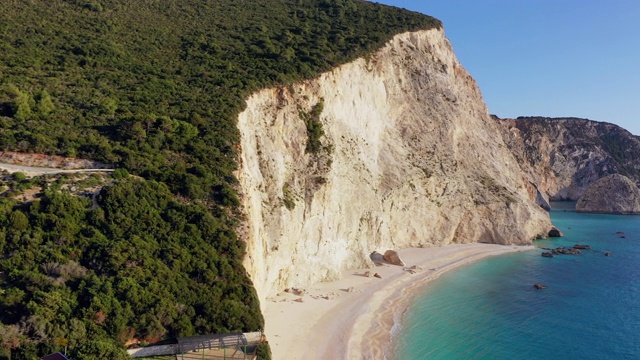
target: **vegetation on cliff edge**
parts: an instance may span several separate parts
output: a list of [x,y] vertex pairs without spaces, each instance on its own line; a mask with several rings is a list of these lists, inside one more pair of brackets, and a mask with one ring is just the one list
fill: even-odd
[[252,0],[216,1],[197,0],[131,1],[121,0],[37,0],[0,2],[0,149],[74,156],[115,164],[137,177],[122,176],[101,191],[96,203],[74,196],[43,179],[44,192],[38,200],[24,203],[8,197],[0,201],[0,349],[12,359],[28,359],[59,349],[65,341],[73,359],[124,358],[124,345],[137,340],[152,342],[167,337],[224,331],[257,330],[264,325],[255,293],[241,263],[245,248],[233,231],[240,217],[233,173],[237,166],[238,134],[235,123],[246,96],[257,89],[310,78],[337,65],[372,52],[398,32],[439,27],[441,22],[423,15],[360,0]]

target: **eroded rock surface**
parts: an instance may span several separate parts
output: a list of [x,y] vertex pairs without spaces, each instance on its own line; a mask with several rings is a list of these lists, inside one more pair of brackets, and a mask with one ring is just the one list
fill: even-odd
[[548,200],[569,200],[576,201],[583,196],[591,185],[600,179],[609,175],[618,173],[627,176],[636,184],[640,183],[640,139],[621,127],[608,123],[576,118],[521,117],[517,119],[501,119],[493,117],[502,129],[504,141],[518,160],[519,165],[529,181],[528,187],[531,198],[546,209],[549,205]]
[[[247,221],[238,231],[247,244],[245,264],[261,299],[286,287],[303,287],[315,282],[336,279],[344,269],[370,267],[370,249],[398,249],[406,247],[429,247],[455,243],[486,242],[504,244],[529,244],[535,237],[547,235],[551,227],[548,214],[530,199],[528,181],[502,139],[498,124],[490,118],[476,83],[458,62],[449,43],[440,29],[397,35],[374,55],[339,67],[313,80],[278,88],[265,89],[248,97],[246,110],[240,114],[238,124],[241,135],[241,159],[238,174]],[[305,120],[318,120],[324,129],[315,153],[307,152],[309,139]]]
[[576,211],[581,212],[619,214],[640,214],[640,190],[631,179],[619,174],[614,174],[603,178],[594,183],[580,199],[576,204]]

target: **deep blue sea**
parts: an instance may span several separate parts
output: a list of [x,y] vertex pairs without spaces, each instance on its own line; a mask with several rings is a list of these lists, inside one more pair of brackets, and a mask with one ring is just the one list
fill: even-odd
[[[566,237],[535,241],[537,247],[570,247],[576,244],[589,244],[593,250],[583,250],[581,255],[557,255],[553,258],[540,257],[541,249],[487,258],[447,273],[428,285],[407,310],[393,340],[393,358],[404,360],[426,359],[433,360],[476,359],[640,359],[640,216],[620,215],[579,214],[573,211],[574,203],[554,203],[551,217],[554,225],[564,232]],[[533,287],[534,283],[544,283],[548,288],[539,290]],[[604,251],[612,251],[612,256],[604,256]]]

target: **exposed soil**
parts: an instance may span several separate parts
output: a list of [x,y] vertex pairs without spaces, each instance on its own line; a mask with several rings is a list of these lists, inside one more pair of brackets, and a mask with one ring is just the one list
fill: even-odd
[[74,169],[108,169],[113,168],[113,165],[107,164],[85,159],[72,158],[53,155],[38,154],[32,153],[24,153],[5,151],[0,151],[0,162],[17,165],[36,167],[54,168],[67,170]]

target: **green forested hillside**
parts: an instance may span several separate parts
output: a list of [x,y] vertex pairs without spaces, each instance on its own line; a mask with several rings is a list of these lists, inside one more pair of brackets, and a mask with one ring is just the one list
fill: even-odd
[[[241,264],[245,249],[233,231],[239,213],[235,177],[238,136],[235,120],[244,105],[243,98],[259,88],[309,78],[342,63],[370,53],[398,32],[437,27],[441,24],[431,17],[360,0],[0,0],[0,150],[44,153],[87,158],[109,163],[138,176],[117,175],[113,184],[103,188],[95,204],[62,190],[58,182],[38,178],[45,190],[38,200],[24,203],[9,197],[0,200],[0,353],[15,359],[29,359],[60,348],[61,339],[66,339],[73,358],[124,358],[124,345],[134,339],[150,342],[170,337],[222,331],[257,330],[264,326],[254,290]],[[12,186],[20,187],[30,180],[16,179]]]

